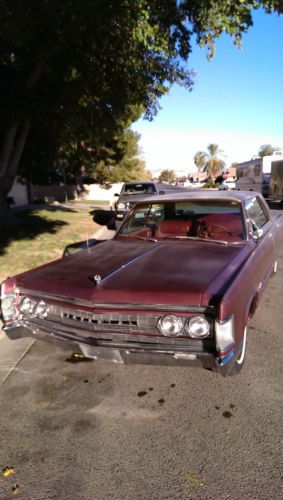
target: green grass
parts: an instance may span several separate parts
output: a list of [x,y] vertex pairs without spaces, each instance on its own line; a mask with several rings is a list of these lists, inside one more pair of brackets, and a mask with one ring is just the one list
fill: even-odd
[[111,203],[107,200],[69,200],[69,202],[68,203],[76,205],[76,204],[81,205],[97,205],[106,206],[110,204]]
[[47,262],[61,257],[66,246],[72,243],[85,240],[93,235],[99,226],[94,223],[87,210],[79,210],[75,208],[70,210],[65,210],[61,208],[51,209],[38,209],[16,213],[19,223],[5,228],[1,227],[0,250],[0,283],[8,276],[17,274]]

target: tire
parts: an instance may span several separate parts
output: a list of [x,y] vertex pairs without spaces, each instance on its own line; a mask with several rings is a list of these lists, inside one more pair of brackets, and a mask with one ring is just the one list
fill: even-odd
[[244,366],[246,350],[247,331],[247,327],[246,326],[244,332],[243,336],[242,347],[240,352],[238,355],[237,359],[235,359],[234,363],[231,368],[231,369],[227,375],[229,376],[233,376],[239,373],[243,367]]

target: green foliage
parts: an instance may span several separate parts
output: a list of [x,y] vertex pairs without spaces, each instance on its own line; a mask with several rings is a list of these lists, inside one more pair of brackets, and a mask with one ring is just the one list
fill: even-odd
[[[111,0],[40,0],[24,2],[19,0],[5,0],[0,3],[1,30],[0,35],[0,146],[0,180],[9,175],[15,175],[15,169],[11,167],[13,154],[17,149],[22,126],[26,132],[30,129],[30,141],[21,164],[22,172],[27,175],[37,165],[48,170],[57,167],[56,159],[67,158],[71,169],[89,160],[91,150],[98,169],[117,165],[126,172],[128,167],[126,160],[120,165],[123,155],[119,149],[117,138],[144,112],[146,118],[151,119],[159,109],[159,98],[168,92],[173,83],[178,83],[191,90],[193,75],[187,68],[185,63],[189,57],[195,38],[200,46],[207,46],[209,56],[213,55],[213,41],[225,32],[232,36],[238,45],[242,34],[252,25],[251,11],[262,6],[268,13],[272,10],[282,11],[281,2],[274,0],[236,0],[232,2],[225,0]],[[16,124],[18,133],[8,140],[7,130]],[[10,139],[9,157],[6,148]]]
[[198,172],[198,174],[203,171],[206,164],[207,156],[205,152],[199,151],[194,155],[194,162],[197,168]]
[[223,151],[219,147],[217,144],[212,143],[207,146],[208,153],[199,151],[195,156],[198,155],[198,158],[201,158],[202,165],[204,163],[203,171],[207,172],[208,176],[214,179],[224,170],[225,166],[225,162],[221,159],[221,155],[223,155]]
[[140,180],[141,179],[150,179],[151,173],[146,171],[145,164],[139,157],[140,153],[138,145],[139,136],[140,135],[127,128],[123,133],[116,135],[113,142],[110,147],[104,147],[102,151],[100,152],[95,151],[91,152],[91,157],[86,165],[86,170],[89,176],[93,178],[97,182],[102,183],[106,181],[115,182]]
[[274,152],[279,150],[279,148],[277,147],[273,147],[273,146],[269,144],[264,144],[266,145],[262,145],[259,150],[258,154],[262,159],[264,156],[268,156],[273,154]]
[[214,187],[218,187],[219,185],[219,183],[213,183],[212,179],[209,178],[205,184],[204,183],[203,188],[205,188],[210,189]]
[[162,182],[166,182],[171,183],[175,182],[176,176],[174,171],[172,170],[166,169],[162,171],[161,172],[159,177],[159,181]]

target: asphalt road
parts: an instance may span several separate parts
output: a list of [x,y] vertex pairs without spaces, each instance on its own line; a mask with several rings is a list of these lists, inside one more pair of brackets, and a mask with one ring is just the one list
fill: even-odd
[[[246,365],[237,377],[224,379],[218,375],[201,369],[164,367],[114,365],[104,362],[84,362],[72,363],[68,352],[44,343],[35,342],[1,386],[0,393],[0,500],[10,499],[18,491],[18,498],[29,500],[69,499],[73,500],[225,499],[267,499],[278,500],[283,497],[283,491],[280,479],[282,468],[282,396],[283,252],[282,248],[277,274],[270,282],[255,316],[249,326]],[[6,467],[13,467],[14,471],[7,478],[1,472]]]

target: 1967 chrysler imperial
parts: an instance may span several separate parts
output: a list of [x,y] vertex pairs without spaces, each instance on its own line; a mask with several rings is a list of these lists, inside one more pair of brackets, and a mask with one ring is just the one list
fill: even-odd
[[283,216],[271,216],[268,206],[260,194],[248,192],[212,192],[206,191],[152,197],[147,201],[137,203],[113,239],[6,280],[1,286],[1,309],[5,332],[12,340],[26,335],[53,341],[82,352],[87,357],[107,359],[117,362],[186,365],[198,365],[217,371],[224,376],[236,374],[244,364],[248,321],[255,311],[268,280],[277,267],[277,255],[283,240]]

